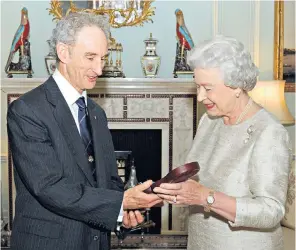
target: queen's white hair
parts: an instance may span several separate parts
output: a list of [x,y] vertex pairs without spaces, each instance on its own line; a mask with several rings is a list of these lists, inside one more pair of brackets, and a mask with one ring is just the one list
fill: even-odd
[[208,40],[197,45],[189,54],[187,61],[189,65],[193,70],[197,68],[207,69],[212,68],[217,68],[221,71],[222,75],[225,85],[234,88],[240,88],[246,91],[252,90],[255,86],[257,81],[257,77],[259,73],[258,69],[252,61],[250,53],[245,49],[243,44],[234,38],[219,35],[210,40]]

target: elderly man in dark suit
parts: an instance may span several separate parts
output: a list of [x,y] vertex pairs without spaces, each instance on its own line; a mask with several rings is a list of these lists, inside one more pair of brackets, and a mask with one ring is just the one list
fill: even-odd
[[86,90],[95,87],[97,76],[101,75],[105,57],[108,51],[107,30],[108,22],[103,17],[85,13],[73,13],[59,21],[53,32],[51,43],[57,56],[58,64],[57,70],[45,83],[24,95],[10,105],[7,116],[8,122],[8,134],[13,157],[16,189],[15,214],[12,237],[12,249],[33,250],[87,250],[110,249],[110,233],[121,221],[125,227],[135,226],[144,220],[138,209],[152,206],[162,201],[156,194],[146,194],[142,192],[151,185],[153,181],[148,181],[136,187],[124,192],[122,183],[117,173],[117,168],[111,136],[107,126],[107,119],[103,109],[86,96]]

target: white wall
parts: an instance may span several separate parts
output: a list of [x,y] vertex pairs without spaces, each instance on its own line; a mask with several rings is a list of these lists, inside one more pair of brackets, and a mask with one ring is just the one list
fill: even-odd
[[295,50],[295,1],[288,0],[290,1],[285,1],[284,6],[284,47],[287,48],[294,48]]

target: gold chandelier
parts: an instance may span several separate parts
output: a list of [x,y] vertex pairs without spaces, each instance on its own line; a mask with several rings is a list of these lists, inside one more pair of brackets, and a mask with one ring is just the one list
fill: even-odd
[[151,7],[151,3],[155,0],[147,1],[149,0],[103,0],[85,1],[84,6],[80,6],[82,1],[76,2],[72,0],[69,1],[51,0],[51,8],[48,9],[50,14],[54,16],[53,20],[59,20],[64,16],[72,12],[88,12],[98,14],[107,14],[109,18],[110,25],[114,28],[118,28],[126,26],[142,26],[146,22],[153,22],[152,17],[155,13],[154,14],[155,7]]

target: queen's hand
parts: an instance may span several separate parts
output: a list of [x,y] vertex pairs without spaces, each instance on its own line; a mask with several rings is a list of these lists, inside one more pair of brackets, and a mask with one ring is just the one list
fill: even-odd
[[158,187],[154,188],[153,190],[158,196],[166,201],[171,204],[194,205],[204,205],[206,202],[206,198],[210,190],[210,189],[191,179],[188,180],[184,182],[173,184],[166,183],[162,184]]

